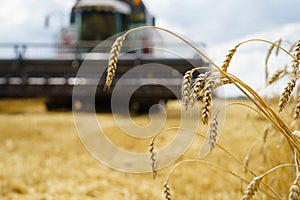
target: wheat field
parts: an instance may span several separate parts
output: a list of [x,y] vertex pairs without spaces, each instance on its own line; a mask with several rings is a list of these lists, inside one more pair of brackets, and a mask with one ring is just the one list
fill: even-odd
[[[9,100],[1,99],[0,104],[0,131],[1,135],[0,146],[0,199],[116,199],[141,200],[164,199],[163,184],[172,166],[159,171],[154,180],[151,173],[145,174],[132,174],[120,172],[109,168],[96,161],[86,150],[79,139],[73,119],[72,112],[47,112],[41,99]],[[254,112],[238,105],[228,109],[226,116],[230,123],[225,123],[218,144],[230,152],[242,162],[248,154],[249,160],[249,168],[258,174],[284,162],[291,162],[292,156],[289,151],[285,151],[287,147],[286,141],[276,133],[270,130],[268,136],[264,134],[267,121]],[[229,174],[204,164],[191,162],[179,166],[170,177],[169,183],[174,199],[240,199],[248,184]],[[108,113],[98,113],[98,117],[105,120],[107,125],[104,131],[116,145],[120,145],[128,150],[148,151],[149,140],[143,141],[140,144],[123,134],[112,121],[112,115]],[[250,181],[254,177],[242,167],[220,148],[216,148],[212,153],[203,160],[225,168],[236,173]],[[275,175],[268,176],[264,181],[277,190],[281,196],[288,196],[288,189],[294,178],[293,168],[279,170]],[[168,116],[166,126],[176,126],[180,119],[179,104],[176,100],[165,105]],[[202,138],[197,138],[191,147],[179,160],[198,159]],[[133,118],[139,123],[145,123],[149,120],[147,115],[140,115]],[[260,191],[253,199],[271,199],[273,198]],[[173,137],[166,135],[161,138],[162,143]],[[243,99],[246,104],[251,103]],[[205,133],[204,128],[199,129]]]

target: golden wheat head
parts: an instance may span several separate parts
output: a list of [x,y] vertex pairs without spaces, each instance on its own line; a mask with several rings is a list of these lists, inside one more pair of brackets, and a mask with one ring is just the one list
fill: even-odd
[[294,58],[293,63],[292,65],[294,77],[297,77],[299,72],[299,68],[300,56],[300,40],[296,43],[294,51],[294,55],[295,59]]
[[227,72],[227,70],[232,59],[232,58],[236,51],[238,47],[238,45],[236,46],[232,49],[228,51],[230,52],[226,55],[226,59],[224,61],[222,67],[221,65],[221,69],[225,72]]
[[300,96],[298,96],[298,104],[297,102],[296,106],[293,117],[295,120],[300,118]]
[[300,193],[298,183],[299,177],[300,179],[300,174],[298,173],[295,180],[290,188],[289,193],[289,200],[299,200]]
[[109,89],[111,85],[113,79],[115,75],[115,73],[117,69],[117,65],[119,53],[120,53],[123,42],[127,36],[123,35],[119,37],[118,37],[112,46],[112,48],[110,52],[110,56],[108,62],[108,66],[106,72],[107,72],[106,81],[104,88],[104,90]]
[[291,78],[290,82],[288,84],[285,88],[283,93],[282,94],[280,98],[279,107],[279,112],[280,112],[284,109],[286,105],[289,100],[294,88],[295,88],[296,84],[296,78]]
[[183,105],[185,109],[188,109],[190,104],[190,96],[191,86],[191,82],[193,75],[193,70],[190,70],[186,72],[183,78],[181,88],[181,96]]
[[207,80],[203,89],[202,107],[202,120],[203,124],[207,124],[210,114],[210,110],[212,99],[214,84],[214,80],[211,78]]
[[191,105],[189,106],[193,107],[194,103],[200,98],[201,100],[202,96],[202,91],[204,87],[206,78],[207,78],[207,73],[201,73],[203,74],[199,74],[197,78],[195,80],[192,86],[192,88],[190,96],[190,103]]
[[244,195],[242,199],[245,200],[250,200],[255,194],[258,189],[259,185],[261,181],[261,177],[255,177],[248,186],[246,190],[245,191]]
[[208,142],[210,150],[211,152],[214,149],[216,142],[218,134],[218,126],[217,113],[211,122],[209,132]]
[[171,191],[171,190],[167,182],[166,181],[163,185],[164,191],[164,196],[166,200],[172,200]]

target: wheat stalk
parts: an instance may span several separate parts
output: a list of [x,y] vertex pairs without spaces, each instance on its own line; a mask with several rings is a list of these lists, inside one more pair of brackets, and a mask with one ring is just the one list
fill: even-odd
[[288,84],[285,88],[284,91],[281,96],[279,104],[279,112],[281,112],[285,107],[290,98],[292,92],[296,85],[296,78],[291,78],[290,82]]
[[112,48],[110,52],[110,56],[108,62],[108,66],[106,72],[107,72],[106,81],[104,88],[104,90],[108,90],[110,88],[113,78],[114,78],[117,67],[118,58],[124,39],[125,41],[126,35],[127,34],[124,34],[116,39],[112,46]]
[[280,46],[282,42],[282,38],[280,38],[277,42],[278,47],[277,45],[276,48],[276,50],[275,55],[278,56],[279,52],[279,45]]
[[190,70],[186,72],[183,78],[183,79],[181,87],[181,96],[183,105],[185,109],[188,109],[190,104],[190,99],[191,83],[191,78],[192,80],[194,70]]

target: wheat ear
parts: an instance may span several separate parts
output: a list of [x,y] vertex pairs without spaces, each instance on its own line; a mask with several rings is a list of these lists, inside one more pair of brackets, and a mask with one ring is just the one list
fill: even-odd
[[297,184],[297,181],[295,184],[294,182],[290,188],[289,193],[289,200],[299,200],[299,188]]
[[300,96],[298,96],[298,104],[297,102],[293,117],[294,120],[299,119],[300,119]]
[[294,156],[296,167],[296,177],[293,183],[290,188],[289,193],[289,200],[299,200],[299,196],[300,192],[299,189],[298,182],[300,178],[300,174],[298,170],[299,165],[298,167],[297,161],[296,150]]
[[250,200],[255,194],[258,189],[260,183],[262,178],[262,176],[258,176],[257,178],[256,176],[248,186],[242,199],[245,200]]
[[279,78],[287,72],[286,67],[285,67],[281,69],[278,69],[268,80],[267,85],[270,85],[277,81]]
[[154,139],[152,139],[149,146],[150,159],[152,170],[153,175],[153,179],[155,178],[157,173],[156,169],[157,163],[157,154],[154,148]]
[[171,191],[171,190],[167,182],[166,181],[163,185],[164,191],[164,196],[166,200],[172,200]]
[[203,89],[202,107],[202,120],[203,124],[207,124],[208,122],[209,117],[210,113],[210,108],[212,100],[212,96],[214,84],[214,80],[211,78],[207,80]]
[[195,80],[192,86],[192,88],[190,96],[190,106],[193,107],[194,103],[200,98],[201,100],[202,95],[202,91],[204,87],[206,78],[207,78],[207,73],[201,73],[203,74],[199,74],[197,78]]
[[227,70],[232,59],[232,58],[236,51],[239,45],[236,45],[233,49],[229,50],[229,52],[226,56],[226,58],[223,62],[223,66],[222,64],[221,69],[225,72],[227,72]]
[[296,43],[294,53],[294,57],[297,59],[294,59],[292,64],[293,72],[294,77],[297,77],[298,75],[299,70],[300,54],[300,40]]
[[112,46],[112,48],[110,52],[110,56],[108,62],[108,66],[106,72],[107,72],[106,81],[104,88],[104,90],[108,90],[110,88],[113,78],[114,78],[117,67],[118,57],[121,50],[122,45],[124,40],[125,40],[126,36],[126,34],[124,34],[116,39],[116,40]]
[[208,142],[210,150],[211,152],[214,148],[216,143],[216,141],[218,134],[218,127],[217,114],[216,114],[211,122],[209,132]]
[[281,112],[285,107],[290,98],[292,92],[296,85],[296,78],[291,78],[291,80],[285,88],[284,91],[281,96],[279,104],[279,112]]
[[271,54],[275,46],[275,43],[272,43],[272,44],[268,50],[265,60],[265,77],[267,82],[269,78],[269,76],[268,73],[269,75],[268,68],[268,62]]
[[183,78],[183,79],[181,87],[181,96],[183,105],[185,109],[188,109],[190,104],[190,99],[191,83],[191,78],[192,80],[194,70],[190,70],[186,72]]
[[295,132],[294,130],[292,134],[300,139],[300,131],[295,130]]

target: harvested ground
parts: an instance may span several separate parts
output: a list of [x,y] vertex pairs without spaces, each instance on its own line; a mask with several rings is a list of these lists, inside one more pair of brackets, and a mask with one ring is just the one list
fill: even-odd
[[[54,199],[100,199],[108,200],[112,199],[141,200],[164,199],[163,184],[169,171],[174,164],[160,171],[154,180],[151,173],[141,174],[132,174],[122,172],[106,167],[91,156],[79,139],[73,117],[72,112],[47,112],[42,99],[10,100],[1,99],[0,105],[0,199],[43,199],[47,200]],[[172,194],[175,199],[241,199],[242,191],[247,185],[228,173],[203,163],[187,163],[178,167],[170,177],[169,184],[172,189]],[[225,124],[219,143],[242,162],[253,142],[262,140],[264,128],[266,124],[265,120],[252,111],[238,106],[232,106],[227,112]],[[138,151],[147,152],[150,139],[143,141],[135,139],[123,134],[112,121],[112,115],[108,113],[97,113],[98,117],[105,126],[104,131],[109,137],[113,143],[129,151]],[[203,161],[208,162],[243,175],[244,169],[218,147]],[[177,102],[169,102],[166,108],[168,116],[166,127],[179,126],[180,118],[179,106]],[[203,139],[199,137],[185,154],[178,160],[191,159],[197,159]],[[138,115],[133,118],[139,124],[146,124],[150,121],[148,115]],[[175,134],[166,134],[160,138],[160,145],[165,145]],[[261,171],[260,164],[253,162],[249,165],[257,172]],[[200,133],[205,134],[206,127],[200,127]],[[249,178],[250,182],[253,177],[249,174],[244,176]],[[261,155],[257,160],[262,160]],[[259,194],[258,199],[263,198]]]

